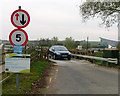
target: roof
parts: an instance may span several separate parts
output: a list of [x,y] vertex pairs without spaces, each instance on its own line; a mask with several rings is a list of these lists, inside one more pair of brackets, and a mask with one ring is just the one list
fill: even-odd
[[65,46],[59,45],[54,45],[51,47],[63,47]]
[[100,37],[101,40],[105,42],[104,43],[108,44],[106,45],[111,45],[112,47],[116,47],[116,46],[118,42],[116,41],[103,38]]

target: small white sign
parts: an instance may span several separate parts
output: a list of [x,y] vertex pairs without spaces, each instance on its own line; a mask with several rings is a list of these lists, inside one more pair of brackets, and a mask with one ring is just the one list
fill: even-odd
[[28,54],[21,54],[14,53],[10,54],[6,54],[5,63],[5,72],[7,72],[12,73],[10,72],[17,73],[30,73],[30,55]]

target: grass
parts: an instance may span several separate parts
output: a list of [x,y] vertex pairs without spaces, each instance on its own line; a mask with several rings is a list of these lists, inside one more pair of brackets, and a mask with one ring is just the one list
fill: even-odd
[[97,51],[99,52],[95,52],[94,55],[94,56],[99,57],[103,57],[103,51]]
[[8,73],[2,72],[4,73],[0,73],[1,77],[2,75],[2,80],[9,76],[10,75],[12,75],[12,73]]
[[114,68],[118,69],[120,66],[116,64],[112,63],[108,63],[110,64],[108,65],[107,66],[105,62],[101,62],[103,63],[99,64],[99,66],[105,66],[110,68]]
[[3,82],[2,87],[2,92],[3,96],[9,95],[14,94],[12,95],[17,94],[25,94],[23,93],[28,92],[32,90],[32,83],[33,83],[39,79],[42,74],[42,70],[48,63],[49,65],[49,62],[43,61],[44,62],[39,61],[38,62],[32,63],[31,66],[31,71],[32,72],[28,73],[19,74],[19,90],[16,90],[16,74],[14,74],[5,81]]

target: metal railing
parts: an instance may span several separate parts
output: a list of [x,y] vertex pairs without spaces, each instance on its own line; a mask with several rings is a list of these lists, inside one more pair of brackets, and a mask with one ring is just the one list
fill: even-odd
[[71,57],[75,57],[80,58],[78,57],[83,58],[94,60],[93,61],[93,63],[95,59],[96,60],[105,61],[108,67],[109,63],[113,63],[118,64],[118,62],[117,58],[105,58],[92,56],[82,55],[74,54],[70,54],[73,56]]

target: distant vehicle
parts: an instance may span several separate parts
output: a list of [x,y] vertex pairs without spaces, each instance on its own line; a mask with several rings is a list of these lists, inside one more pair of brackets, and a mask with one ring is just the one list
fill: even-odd
[[49,54],[50,58],[55,59],[61,59],[68,58],[66,59],[71,60],[71,54],[66,47],[59,45],[56,45],[52,46],[49,50]]

